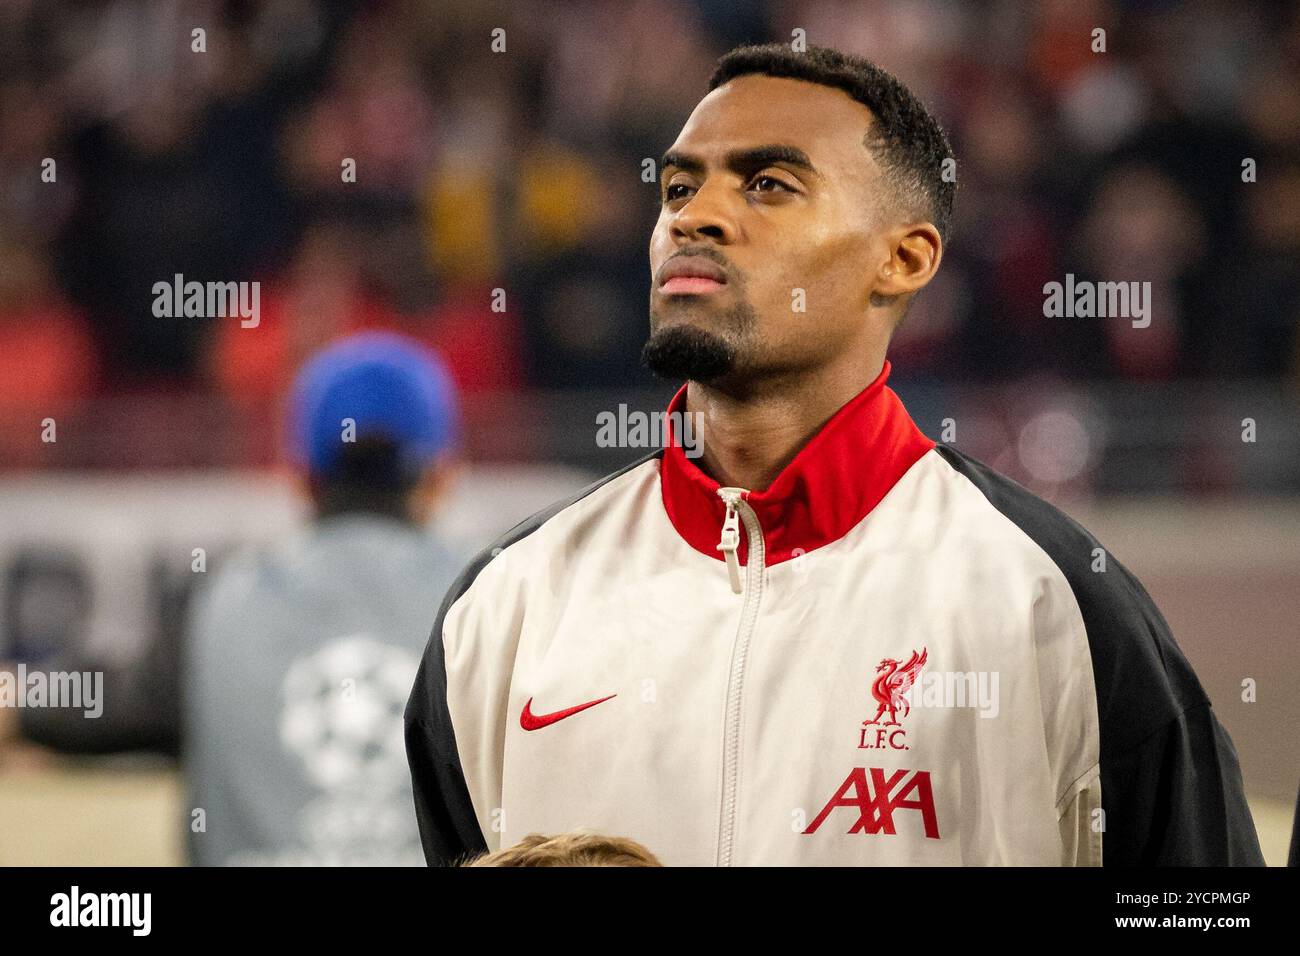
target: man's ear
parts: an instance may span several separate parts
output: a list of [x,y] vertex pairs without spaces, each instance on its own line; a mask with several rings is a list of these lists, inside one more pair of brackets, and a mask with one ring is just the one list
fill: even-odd
[[412,494],[412,506],[417,519],[421,523],[427,522],[445,501],[465,471],[465,461],[456,451],[446,450],[437,455],[423,470],[418,483]]
[[298,494],[309,501],[313,509],[318,509],[322,499],[322,485],[319,479],[305,471],[294,474],[293,483]]
[[900,226],[887,236],[889,256],[881,263],[876,279],[874,294],[886,299],[912,295],[928,284],[938,269],[942,255],[942,240],[936,228],[929,221]]

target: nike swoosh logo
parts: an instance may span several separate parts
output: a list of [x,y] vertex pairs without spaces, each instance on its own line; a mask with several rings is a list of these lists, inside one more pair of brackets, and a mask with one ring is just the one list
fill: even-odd
[[532,697],[529,699],[521,713],[520,724],[525,731],[532,731],[537,730],[559,721],[612,698],[618,695],[609,695],[609,696],[547,714],[537,715],[533,714],[531,710]]

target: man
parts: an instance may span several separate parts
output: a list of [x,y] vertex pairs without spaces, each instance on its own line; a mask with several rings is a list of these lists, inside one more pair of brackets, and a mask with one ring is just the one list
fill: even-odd
[[445,598],[408,705],[405,725],[425,855],[434,863],[513,843],[525,834],[587,827],[641,841],[669,865],[1261,864],[1233,745],[1143,587],[1081,527],[1019,486],[921,434],[887,384],[886,344],[910,303],[938,271],[955,188],[943,174],[952,155],[941,129],[906,88],[869,63],[821,48],[798,54],[776,45],[729,52],[662,164],[662,209],[652,237],[649,363],[661,375],[686,382],[668,408],[703,418],[704,455],[692,461],[677,441],[515,528],[466,570]]
[[292,432],[316,518],[306,534],[226,566],[198,607],[188,648],[185,744],[191,800],[186,810],[194,861],[201,864],[417,864],[422,861],[402,743],[401,711],[433,617],[427,594],[445,592],[461,562],[423,528],[450,483],[456,428],[456,398],[447,372],[435,357],[401,336],[373,333],[348,339],[313,358],[298,376],[293,398]]

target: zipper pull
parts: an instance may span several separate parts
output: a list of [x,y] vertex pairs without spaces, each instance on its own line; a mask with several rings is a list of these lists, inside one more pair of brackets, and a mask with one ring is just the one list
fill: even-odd
[[716,548],[724,553],[732,591],[737,594],[742,593],[740,570],[737,552],[740,535],[740,522],[736,504],[745,490],[734,488],[719,488],[718,493],[726,504],[726,512],[719,543]]

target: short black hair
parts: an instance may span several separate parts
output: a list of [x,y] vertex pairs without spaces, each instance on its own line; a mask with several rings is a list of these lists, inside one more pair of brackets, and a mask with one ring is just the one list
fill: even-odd
[[956,188],[955,177],[945,178],[945,162],[954,156],[944,131],[919,99],[893,75],[861,57],[819,46],[808,46],[805,52],[797,52],[785,43],[739,46],[720,57],[709,83],[710,91],[734,78],[752,74],[798,79],[843,90],[871,110],[876,122],[864,141],[897,187],[904,202],[926,214],[946,242],[949,234]]

